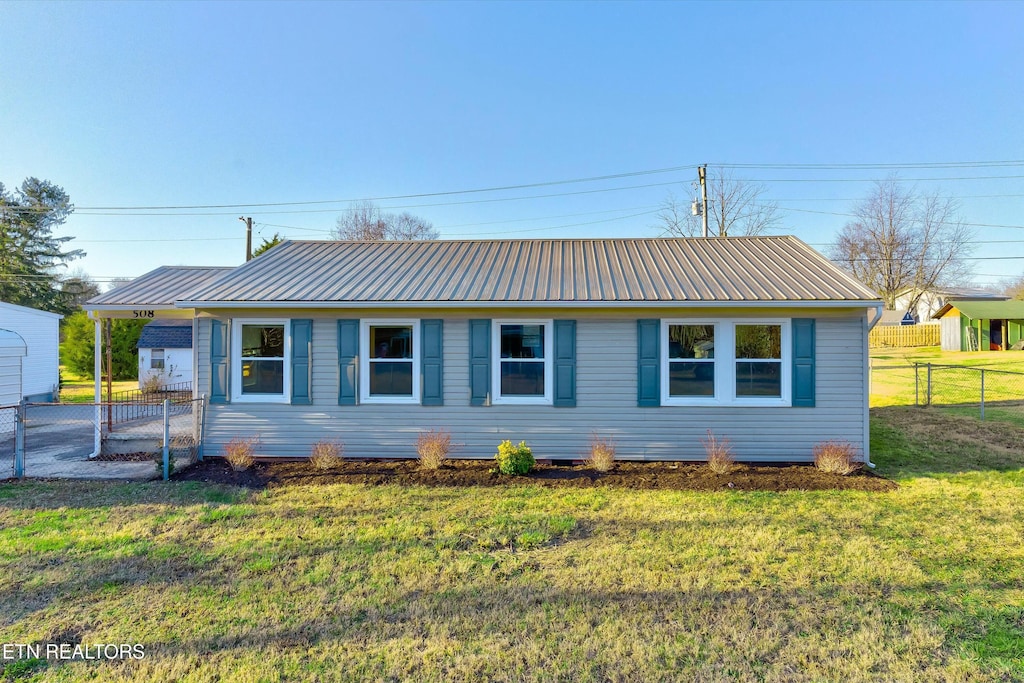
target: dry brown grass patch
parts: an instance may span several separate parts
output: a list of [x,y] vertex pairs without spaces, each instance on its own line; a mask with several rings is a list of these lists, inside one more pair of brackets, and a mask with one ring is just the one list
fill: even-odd
[[340,466],[344,459],[343,455],[344,451],[344,447],[342,443],[333,441],[319,441],[312,446],[309,462],[316,469],[323,471],[334,469]]
[[443,430],[430,430],[419,434],[416,447],[420,468],[427,470],[437,470],[447,461],[452,446],[450,432]]
[[815,445],[813,450],[815,465],[822,472],[845,476],[857,471],[861,468],[862,464],[857,458],[856,449],[848,442],[831,440]]
[[730,442],[726,438],[718,439],[709,428],[707,431],[707,438],[701,440],[705,450],[707,458],[707,464],[710,469],[717,474],[728,474],[736,468],[735,460],[733,456]]
[[243,471],[249,469],[254,463],[253,454],[257,440],[252,438],[246,439],[235,437],[224,448],[225,458],[234,470],[239,471]]
[[616,446],[614,440],[610,437],[605,438],[595,434],[591,438],[589,454],[585,461],[588,466],[599,472],[607,472],[611,470],[614,465],[616,457]]

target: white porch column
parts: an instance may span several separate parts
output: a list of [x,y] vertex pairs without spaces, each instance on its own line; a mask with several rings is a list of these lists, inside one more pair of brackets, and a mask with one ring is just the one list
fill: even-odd
[[94,321],[95,328],[94,343],[94,387],[95,413],[94,418],[95,422],[94,437],[94,449],[89,458],[97,457],[101,453],[102,431],[102,418],[100,402],[102,397],[101,366],[102,337],[101,330],[101,319],[95,316]]

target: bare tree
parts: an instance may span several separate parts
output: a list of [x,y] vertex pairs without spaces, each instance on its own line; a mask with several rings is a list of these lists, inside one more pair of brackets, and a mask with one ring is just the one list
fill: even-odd
[[76,311],[86,301],[100,294],[100,288],[93,278],[80,268],[76,268],[60,279],[60,290],[65,301],[65,309],[70,313]]
[[332,233],[335,239],[344,240],[384,241],[389,240],[431,240],[439,238],[439,232],[429,222],[405,212],[400,214],[383,212],[372,201],[354,202],[345,214],[338,218],[336,227]]
[[118,287],[132,282],[135,278],[120,276],[111,278],[108,282],[106,291],[112,291]]
[[973,233],[963,222],[956,200],[942,197],[937,194],[923,195],[902,186],[894,176],[877,183],[871,194],[854,209],[855,218],[844,226],[832,251],[832,259],[869,287],[881,294],[887,308],[894,309],[897,295],[907,290],[913,292],[909,307],[913,311],[923,293],[936,287],[955,285],[966,281],[970,273],[968,261]]
[[[709,232],[719,237],[760,235],[779,224],[778,204],[764,198],[769,190],[762,184],[749,182],[734,178],[731,171],[710,171],[707,179]],[[695,237],[703,234],[702,217],[693,215],[688,202],[671,192],[666,197],[657,216],[657,225],[665,236]]]
[[1010,279],[1002,282],[1000,288],[1002,293],[1016,300],[1024,300],[1024,275],[1023,275],[1015,279]]

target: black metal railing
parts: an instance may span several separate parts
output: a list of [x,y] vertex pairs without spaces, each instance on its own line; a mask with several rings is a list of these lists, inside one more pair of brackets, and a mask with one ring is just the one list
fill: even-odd
[[136,389],[112,392],[110,400],[105,406],[104,412],[108,428],[115,424],[153,417],[160,415],[162,403],[166,398],[173,404],[185,403],[192,400],[192,386],[190,381],[162,386],[159,390],[152,391]]

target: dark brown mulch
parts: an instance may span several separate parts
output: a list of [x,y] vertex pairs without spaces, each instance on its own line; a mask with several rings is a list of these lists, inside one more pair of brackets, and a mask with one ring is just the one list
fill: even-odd
[[779,491],[794,490],[840,490],[891,491],[897,488],[895,482],[865,471],[846,476],[826,474],[808,465],[766,466],[739,466],[737,470],[727,475],[714,474],[707,466],[699,464],[618,462],[608,473],[598,473],[582,465],[539,465],[529,475],[517,477],[504,476],[494,472],[494,461],[453,461],[438,470],[420,470],[416,460],[347,460],[331,471],[319,471],[306,462],[258,462],[248,470],[236,473],[223,459],[212,459],[194,465],[173,475],[172,479],[234,485],[257,489],[282,486],[342,483],[372,485],[474,486],[502,486],[512,484],[528,484],[552,487],[580,487],[611,486],[632,489]]
[[133,453],[113,454],[101,454],[95,457],[94,460],[108,462],[141,462],[154,461],[162,457],[162,453],[144,452],[131,452]]

